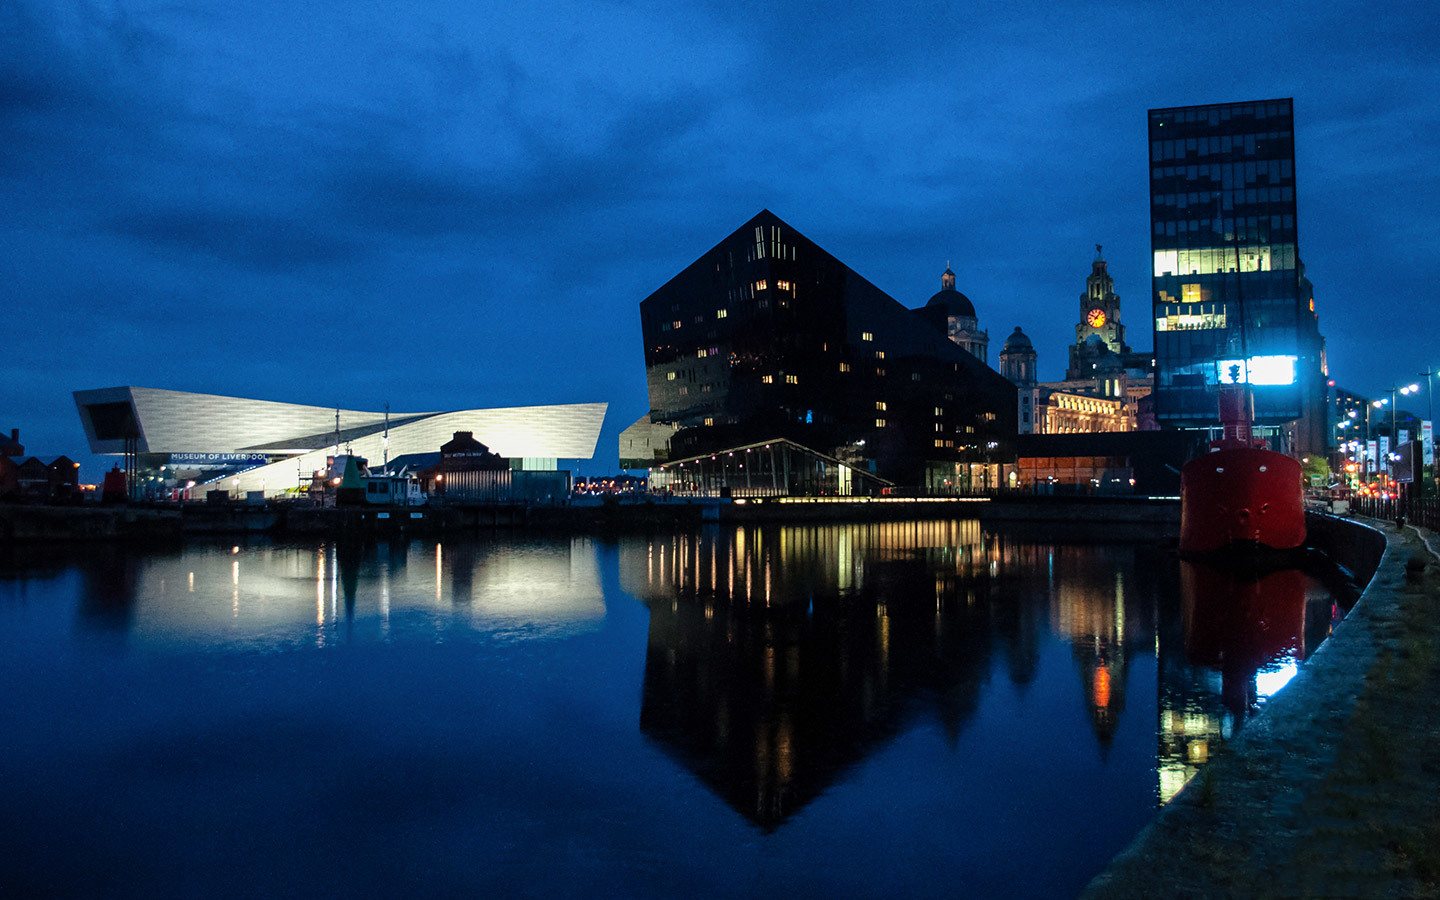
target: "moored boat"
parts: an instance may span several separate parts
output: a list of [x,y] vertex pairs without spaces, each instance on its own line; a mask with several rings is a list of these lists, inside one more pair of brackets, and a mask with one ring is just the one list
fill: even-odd
[[1269,449],[1265,441],[1252,436],[1253,402],[1247,383],[1223,385],[1220,394],[1220,416],[1223,428],[1222,438],[1210,443],[1210,451],[1188,462],[1181,471],[1181,512],[1180,553],[1187,556],[1243,557],[1301,550],[1306,538],[1301,464],[1294,458]]

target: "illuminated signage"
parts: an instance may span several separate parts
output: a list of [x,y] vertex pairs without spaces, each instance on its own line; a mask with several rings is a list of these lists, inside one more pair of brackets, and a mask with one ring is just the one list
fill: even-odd
[[[1295,383],[1297,357],[1292,355],[1251,356],[1248,366],[1248,382],[1256,386],[1271,385],[1289,385]],[[1238,359],[1216,361],[1217,379],[1220,384],[1247,383],[1247,367],[1244,360]]]
[[269,457],[262,454],[200,453],[170,453],[167,460],[170,465],[219,466],[254,465],[262,465],[268,463]]

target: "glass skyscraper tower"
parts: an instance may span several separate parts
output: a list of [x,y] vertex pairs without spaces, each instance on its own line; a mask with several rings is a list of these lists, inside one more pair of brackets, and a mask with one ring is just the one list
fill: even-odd
[[1309,413],[1321,369],[1321,344],[1309,293],[1303,290],[1298,248],[1292,100],[1258,101],[1149,110],[1151,208],[1156,369],[1156,416],[1162,424],[1179,427],[1217,426],[1217,386],[1225,382],[1248,381],[1254,390],[1256,423],[1286,450],[1310,443],[1293,423]]

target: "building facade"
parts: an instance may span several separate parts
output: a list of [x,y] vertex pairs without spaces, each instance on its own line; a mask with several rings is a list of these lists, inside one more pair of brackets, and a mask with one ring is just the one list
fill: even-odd
[[1321,377],[1320,348],[1307,333],[1315,323],[1303,295],[1298,242],[1293,104],[1289,98],[1149,110],[1153,313],[1155,322],[1156,416],[1160,424],[1185,428],[1212,428],[1218,426],[1217,391],[1221,383],[1248,382],[1253,390],[1258,431],[1284,450],[1305,449],[1306,437],[1293,426],[1307,412],[1306,396]]
[[1069,351],[1069,363],[1066,376],[1068,381],[1092,377],[1102,363],[1107,363],[1109,357],[1119,358],[1131,351],[1124,339],[1124,329],[1120,314],[1120,297],[1114,290],[1114,283],[1102,254],[1102,246],[1097,244],[1091,274],[1087,277],[1085,290],[1080,297],[1080,317],[1075,329],[1076,339]]
[[133,454],[137,459],[136,475],[148,481],[193,484],[200,491],[207,485],[239,493],[258,491],[277,496],[309,484],[315,471],[327,467],[327,459],[343,453],[367,458],[375,469],[400,456],[433,452],[459,431],[470,432],[500,456],[519,463],[519,468],[556,470],[557,460],[592,458],[607,406],[605,402],[412,413],[361,411],[140,387],[126,386],[74,392],[74,399],[93,454]]
[[1016,388],[958,345],[931,319],[900,304],[770,212],[763,210],[640,303],[650,406],[648,422],[675,428],[666,448],[658,448],[651,466],[784,438],[823,457],[901,485],[939,484],[957,492],[998,487],[1013,456]]

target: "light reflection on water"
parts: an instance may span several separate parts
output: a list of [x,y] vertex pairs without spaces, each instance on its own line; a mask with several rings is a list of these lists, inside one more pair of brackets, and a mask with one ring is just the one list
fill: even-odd
[[[142,866],[131,892],[183,889],[183,865],[233,867],[231,889],[398,890],[408,864],[453,889],[559,892],[581,880],[597,891],[748,893],[757,885],[803,891],[1030,894],[1074,893],[1283,684],[1340,615],[1314,581],[1291,571],[1248,583],[1181,562],[1146,543],[1057,544],[964,521],[725,529],[622,538],[540,537],[190,547],[145,555],[109,547],[0,556],[0,669],[13,701],[0,708],[0,731],[18,736],[0,759],[0,779],[23,787],[0,819],[25,850],[0,865],[0,886],[78,890],[108,862],[155,856],[177,863]],[[200,835],[239,828],[249,836],[225,851]],[[78,866],[57,850],[79,842],[91,849]],[[356,853],[399,859],[398,868],[353,861]],[[313,862],[338,853],[355,864],[340,870]],[[291,844],[303,831],[310,853],[293,854]],[[177,819],[174,797],[192,798]]]

